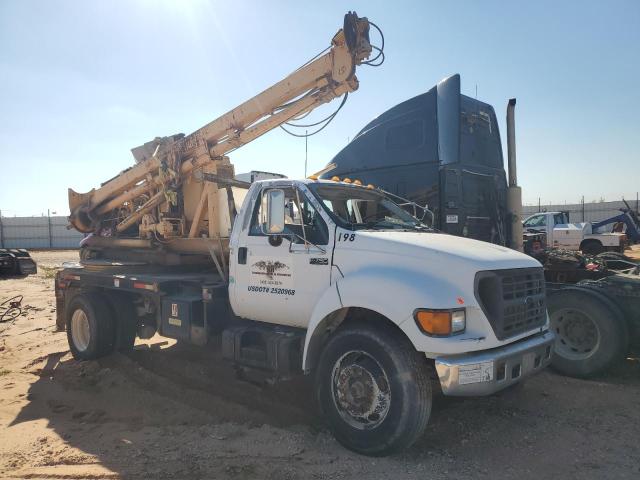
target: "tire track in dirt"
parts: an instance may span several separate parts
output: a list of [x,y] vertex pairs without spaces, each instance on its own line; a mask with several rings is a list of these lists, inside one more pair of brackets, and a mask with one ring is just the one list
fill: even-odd
[[140,349],[117,357],[119,369],[130,381],[154,392],[188,404],[211,414],[221,421],[233,421],[255,425],[267,424],[279,427],[297,425],[313,425],[317,422],[310,389],[308,385],[308,379],[300,379],[276,385],[259,385],[238,379],[232,367],[221,360],[219,352],[208,350],[202,352],[176,345],[175,351],[165,350]]

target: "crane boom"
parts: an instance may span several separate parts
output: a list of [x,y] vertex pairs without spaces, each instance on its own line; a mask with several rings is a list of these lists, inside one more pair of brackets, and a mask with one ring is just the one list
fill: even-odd
[[[225,233],[216,221],[216,210],[219,203],[218,184],[206,180],[206,175],[230,179],[233,175],[233,167],[226,156],[231,151],[250,142],[273,129],[310,112],[319,106],[357,89],[356,66],[366,62],[373,50],[369,40],[369,21],[350,11],[344,18],[344,26],[334,36],[328,51],[310,61],[280,81],[189,135],[180,134],[156,139],[132,150],[136,164],[95,189],[85,193],[77,193],[69,188],[70,225],[79,231],[107,237],[144,238],[161,240],[212,239],[224,237]],[[187,251],[188,242],[176,242]]]

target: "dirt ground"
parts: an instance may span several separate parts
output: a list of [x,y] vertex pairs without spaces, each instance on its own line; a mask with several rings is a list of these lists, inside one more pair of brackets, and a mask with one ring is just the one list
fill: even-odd
[[39,268],[38,276],[0,280],[0,302],[16,294],[24,295],[22,315],[13,323],[0,323],[0,478],[130,478],[335,479],[475,478],[563,479],[640,478],[640,359],[633,355],[608,375],[589,380],[576,380],[545,371],[523,385],[490,397],[461,399],[437,396],[427,432],[408,452],[386,458],[367,458],[344,450],[316,420],[310,388],[305,381],[287,382],[276,387],[260,386],[236,379],[233,370],[220,364],[216,350],[184,346],[158,337],[138,344],[130,355],[115,354],[98,361],[77,363],[68,352],[65,332],[55,332],[55,306],[52,271],[64,261],[76,260],[77,252],[34,252]]

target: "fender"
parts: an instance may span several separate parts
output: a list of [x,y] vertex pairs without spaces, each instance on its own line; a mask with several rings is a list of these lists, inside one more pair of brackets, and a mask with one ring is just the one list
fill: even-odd
[[[335,321],[341,322],[346,314],[347,310],[342,308],[342,305],[336,282],[326,290],[317,303],[313,311],[307,328],[304,346],[303,355],[302,368],[305,373],[308,373],[307,362],[310,352],[312,356],[315,354],[315,348],[320,345],[321,334],[314,338],[319,325],[326,319],[335,319]],[[319,330],[324,332],[324,328]]]
[[[446,354],[457,354],[493,348],[530,336],[534,332],[546,330],[546,325],[502,341],[497,339],[475,297],[472,282],[465,283],[459,280],[464,277],[444,271],[431,273],[408,266],[389,266],[373,264],[349,273],[337,282],[343,308],[350,307],[362,307],[379,313],[400,328],[418,352],[423,352],[430,358]],[[466,311],[466,330],[460,334],[443,337],[435,337],[424,334],[418,327],[413,318],[415,308],[450,309],[464,307]]]
[[457,298],[468,293],[458,284],[452,284],[444,275],[436,278],[423,271],[399,266],[392,266],[388,265],[369,265],[347,274],[345,278],[339,279],[337,283],[343,306],[361,306],[380,313],[398,326],[411,317],[415,308],[423,307],[438,309],[455,308]]
[[409,322],[410,328],[404,328],[402,324],[407,320],[412,318],[413,310],[419,306],[438,309],[456,307],[456,298],[463,294],[459,286],[451,284],[442,278],[434,279],[422,272],[403,268],[378,265],[372,265],[358,270],[339,280],[326,291],[316,305],[308,325],[303,354],[303,371],[310,371],[308,359],[314,358],[327,322],[341,323],[350,307],[359,307],[374,311],[385,317],[402,329],[417,350],[421,350],[425,346],[417,340],[422,340],[424,336],[413,323]]

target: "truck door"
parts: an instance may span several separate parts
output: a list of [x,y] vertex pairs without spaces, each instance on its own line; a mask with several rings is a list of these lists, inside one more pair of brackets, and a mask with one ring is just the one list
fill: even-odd
[[262,191],[253,207],[249,227],[239,237],[235,270],[235,293],[232,305],[235,313],[242,317],[254,320],[293,326],[306,327],[314,307],[330,283],[331,245],[333,240],[325,218],[311,203],[305,193],[292,187],[283,188],[286,197],[285,234],[278,236],[265,236],[259,222],[262,197],[269,188]]

